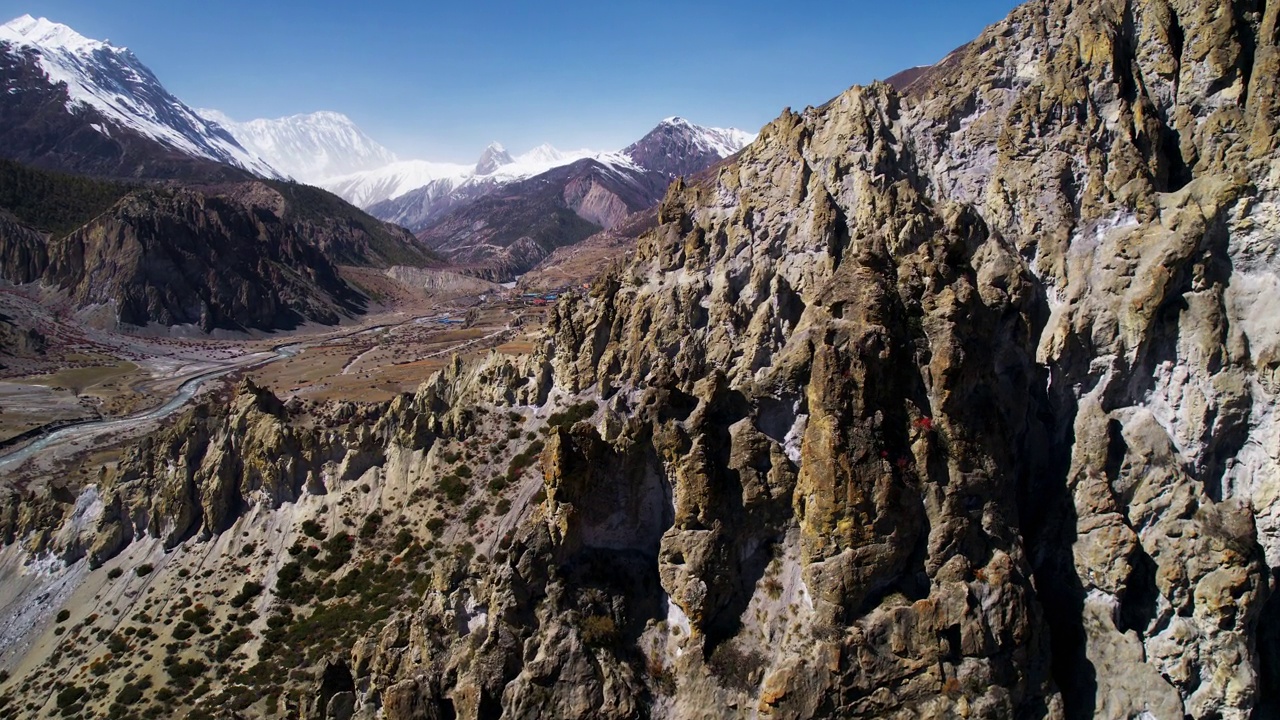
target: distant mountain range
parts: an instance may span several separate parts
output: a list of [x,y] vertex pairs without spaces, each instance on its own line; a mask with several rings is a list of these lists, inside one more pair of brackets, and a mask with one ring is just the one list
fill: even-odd
[[[399,158],[340,113],[325,112],[239,122],[214,109],[195,110],[180,100],[129,50],[83,36],[66,26],[25,15],[0,27],[0,156],[23,164],[9,171],[35,185],[58,188],[49,198],[84,205],[80,184],[23,173],[21,166],[145,184],[113,186],[105,210],[111,244],[102,245],[103,228],[90,232],[85,217],[55,217],[52,225],[35,226],[13,207],[0,205],[0,247],[21,248],[21,261],[2,273],[13,282],[40,280],[60,285],[79,302],[115,302],[122,323],[190,323],[206,328],[272,328],[309,320],[331,322],[362,307],[358,292],[343,283],[336,265],[391,266],[453,262],[479,276],[504,280],[520,275],[557,249],[613,227],[631,214],[654,206],[674,177],[697,173],[734,154],[755,137],[740,130],[703,127],[673,116],[621,151],[561,150],[545,144],[518,155],[493,142],[472,165]],[[290,181],[321,187],[368,211],[371,217],[327,194]],[[157,179],[171,182],[163,191],[148,184]],[[409,228],[415,237],[378,220]],[[277,298],[269,284],[286,288]],[[218,285],[236,277],[232,290]]]
[[[578,151],[564,154],[545,144],[515,159],[505,153],[491,153],[489,148],[474,168],[461,168],[453,175],[444,174],[409,189],[415,182],[403,182],[393,189],[388,182],[383,193],[373,193],[365,190],[369,185],[384,181],[387,176],[378,170],[324,185],[365,209],[375,216],[419,232],[438,222],[452,209],[464,206],[500,187],[538,176],[553,169],[589,159],[634,179],[655,172],[669,180],[679,175],[694,174],[738,151],[755,137],[740,130],[702,127],[681,118],[666,118],[641,139],[619,152]],[[386,195],[383,200],[371,200],[378,195]]]
[[172,95],[130,51],[85,38],[64,26],[25,16],[0,27],[0,183],[0,279],[20,284],[38,281],[78,307],[110,307],[117,322],[132,325],[189,325],[202,331],[287,329],[305,322],[333,323],[364,311],[369,299],[342,277],[341,266],[386,268],[396,265],[428,266],[440,260],[404,229],[381,222],[323,190],[278,179],[284,175],[241,144],[219,124],[208,121]]

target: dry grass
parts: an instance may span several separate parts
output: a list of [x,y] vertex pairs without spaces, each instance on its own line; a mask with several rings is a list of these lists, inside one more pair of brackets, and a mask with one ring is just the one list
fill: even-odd
[[16,379],[12,382],[42,385],[49,387],[62,387],[77,395],[82,394],[88,389],[114,381],[113,386],[122,384],[125,378],[132,376],[141,376],[138,366],[129,361],[117,361],[109,364],[64,369],[50,374]]

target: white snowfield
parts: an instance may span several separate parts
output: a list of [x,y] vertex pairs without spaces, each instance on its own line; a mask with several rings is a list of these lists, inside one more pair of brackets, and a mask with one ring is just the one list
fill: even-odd
[[323,111],[274,119],[258,119],[238,123],[217,110],[197,109],[198,114],[226,130],[245,148],[263,159],[278,171],[299,181],[315,185],[327,179],[384,167],[397,162],[395,154],[369,137],[349,117],[337,112]]
[[[240,145],[232,135],[206,120],[167,91],[151,71],[129,50],[84,37],[65,25],[24,15],[0,27],[0,41],[11,45],[14,50],[35,49],[40,67],[53,83],[66,83],[69,109],[81,104],[90,106],[111,122],[132,130],[190,156],[231,164],[262,176],[275,177],[281,175],[266,162]],[[98,131],[110,136],[110,128],[94,125]]]
[[[513,158],[495,142],[487,148],[480,161],[473,165],[412,160],[399,161],[377,169],[324,180],[319,184],[360,207],[367,208],[385,200],[395,199],[416,190],[431,186],[432,192],[441,195],[475,185],[497,186],[529,178],[585,158],[593,158],[606,163],[631,162],[619,154],[587,150],[561,151],[544,144]],[[497,164],[490,170],[485,164],[485,159]]]

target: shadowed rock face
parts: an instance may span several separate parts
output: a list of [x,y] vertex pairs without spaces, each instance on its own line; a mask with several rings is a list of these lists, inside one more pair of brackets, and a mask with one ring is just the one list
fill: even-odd
[[[1275,79],[1280,5],[1099,1],[1027,4],[900,93],[885,85],[852,89],[819,108],[782,115],[739,157],[702,183],[672,185],[632,260],[556,306],[542,347],[532,356],[451,367],[335,445],[377,464],[380,449],[421,448],[434,437],[469,432],[491,408],[545,408],[551,398],[598,403],[584,422],[550,432],[540,462],[546,495],[479,562],[436,579],[429,591],[350,651],[354,706],[389,718],[478,717],[1136,717],[1251,718],[1275,709],[1280,617],[1271,581],[1280,561],[1280,429],[1276,424],[1280,281]],[[155,474],[183,447],[177,434],[151,462]],[[334,707],[322,687],[307,707]]]
[[331,323],[359,309],[358,296],[338,277],[334,266],[293,228],[224,199],[187,192],[144,191],[131,196],[87,226],[49,245],[49,265],[43,277],[68,292],[77,304],[115,303],[119,321],[140,326],[153,322],[167,325],[194,324],[205,330],[292,327],[306,320]]
[[130,324],[193,324],[203,330],[292,328],[303,322],[333,323],[362,311],[366,299],[338,276],[336,264],[383,267],[399,264],[419,267],[437,262],[434,255],[418,245],[408,231],[381,223],[322,190],[282,182],[258,181],[203,187],[140,187],[43,172],[9,163],[7,176],[29,188],[28,193],[7,193],[0,206],[9,204],[23,219],[0,209],[0,278],[20,284],[40,281],[64,291],[77,306],[112,304],[119,322]]

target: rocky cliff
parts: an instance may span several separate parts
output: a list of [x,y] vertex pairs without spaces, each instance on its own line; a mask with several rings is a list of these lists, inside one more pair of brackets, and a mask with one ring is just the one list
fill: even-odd
[[[267,649],[210,685],[243,714],[324,718],[555,717],[1273,717],[1280,699],[1280,605],[1273,594],[1280,561],[1280,443],[1276,422],[1280,287],[1276,78],[1280,5],[1093,0],[1029,3],[900,92],[885,84],[854,88],[821,107],[786,113],[712,179],[671,188],[632,260],[556,306],[541,348],[531,356],[448,368],[417,392],[352,423],[330,452],[299,451],[284,441],[317,422],[305,413],[267,421],[264,432],[215,430],[271,450],[238,453],[333,479],[273,511],[293,522],[335,511],[323,497],[380,513],[367,539],[330,540],[282,585],[278,559],[246,563],[266,588],[255,606],[274,619],[253,626]],[[150,458],[132,455],[119,470],[154,483],[178,467],[221,467],[230,453],[175,427]],[[359,640],[329,643],[322,620],[345,600],[325,598],[397,567],[404,596],[364,592]],[[277,523],[260,514],[279,500],[229,503],[202,491],[195,502],[209,532]],[[38,526],[21,498],[9,502],[15,538]],[[341,562],[346,541],[371,562],[356,573]],[[317,592],[295,613],[297,573]],[[203,552],[198,541],[174,549],[173,564]],[[405,528],[403,543],[381,540],[387,522]],[[283,636],[306,646],[293,656],[277,647]],[[186,689],[178,700],[198,709],[200,693]]]
[[381,223],[323,190],[283,182],[257,181],[211,186],[130,186],[38,171],[8,162],[1,167],[16,184],[0,197],[0,278],[19,284],[39,281],[58,288],[79,306],[111,305],[119,322],[130,324],[194,324],[204,331],[291,328],[303,322],[333,323],[364,310],[365,298],[341,279],[336,268],[340,264],[383,268],[395,265],[428,266],[440,261],[403,229]]

